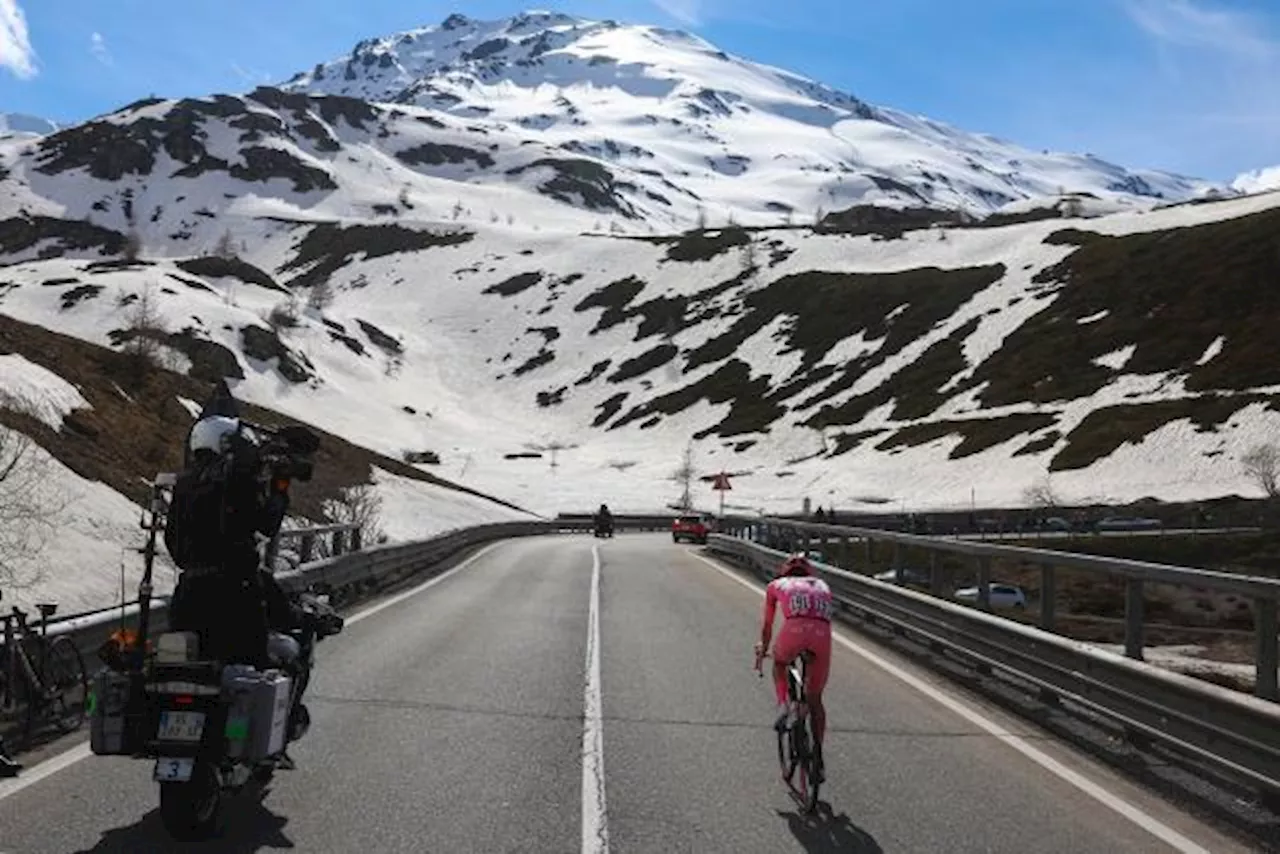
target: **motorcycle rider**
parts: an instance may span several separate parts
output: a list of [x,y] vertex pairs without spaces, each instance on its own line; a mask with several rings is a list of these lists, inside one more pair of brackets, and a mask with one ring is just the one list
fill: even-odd
[[597,531],[604,530],[612,530],[613,524],[613,519],[607,504],[602,503],[599,508],[595,516],[594,521],[595,527]]
[[190,432],[187,445],[189,464],[177,479],[165,532],[165,545],[182,572],[170,605],[170,626],[172,631],[193,631],[199,635],[203,655],[229,663],[241,663],[261,667],[267,664],[267,622],[264,608],[257,533],[271,538],[278,531],[290,503],[286,483],[273,482],[264,487],[260,478],[262,463],[257,442],[241,428],[240,419],[223,415],[209,415],[198,420]]

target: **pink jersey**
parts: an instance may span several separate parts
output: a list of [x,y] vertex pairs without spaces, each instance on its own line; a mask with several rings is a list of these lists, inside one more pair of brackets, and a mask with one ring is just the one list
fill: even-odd
[[775,611],[780,605],[785,622],[796,618],[821,620],[830,622],[833,610],[833,597],[830,588],[822,579],[811,576],[785,576],[774,579],[767,587],[764,609],[763,643],[767,646],[771,636]]
[[781,608],[784,619],[799,618],[813,618],[831,621],[833,607],[833,597],[829,586],[820,578],[809,576],[785,576],[773,580],[767,587],[767,598],[776,599]]

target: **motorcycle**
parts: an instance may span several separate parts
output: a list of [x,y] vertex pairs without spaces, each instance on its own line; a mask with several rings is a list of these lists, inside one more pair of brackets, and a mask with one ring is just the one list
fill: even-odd
[[594,522],[593,535],[598,538],[608,537],[612,539],[614,531],[614,524],[612,518],[605,519],[597,517]]
[[171,476],[153,483],[153,499],[141,525],[150,533],[143,551],[145,568],[139,591],[138,630],[121,628],[98,651],[107,667],[95,675],[89,702],[92,753],[154,760],[152,779],[159,784],[161,823],[176,840],[191,840],[209,836],[215,830],[223,795],[270,783],[277,770],[293,768],[285,748],[306,733],[311,719],[302,699],[314,667],[316,643],[343,630],[344,621],[328,601],[332,591],[320,583],[286,595],[294,625],[268,635],[268,670],[201,659],[197,635],[189,632],[168,632],[149,639],[152,570],[166,505],[163,489],[173,484]]
[[[147,742],[147,755],[155,760],[153,779],[159,783],[161,820],[167,831],[178,840],[207,837],[215,827],[223,795],[238,792],[250,785],[267,786],[277,770],[293,768],[285,748],[305,735],[310,725],[310,713],[301,701],[313,669],[316,643],[343,630],[343,618],[333,610],[324,591],[313,588],[289,597],[299,617],[297,627],[269,636],[268,657],[278,670],[258,671],[251,667],[199,661],[155,663],[145,691],[153,735]],[[163,651],[167,635],[160,635],[160,646]]]

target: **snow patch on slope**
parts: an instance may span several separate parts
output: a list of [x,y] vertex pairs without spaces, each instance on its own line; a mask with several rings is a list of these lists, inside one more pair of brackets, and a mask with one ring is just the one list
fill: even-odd
[[0,355],[0,407],[14,408],[39,420],[55,430],[61,429],[63,418],[75,409],[89,408],[89,404],[75,387],[52,372],[16,354]]

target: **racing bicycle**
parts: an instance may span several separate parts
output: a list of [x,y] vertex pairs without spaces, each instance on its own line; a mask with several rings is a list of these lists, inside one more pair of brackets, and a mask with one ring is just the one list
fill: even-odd
[[[820,771],[821,749],[811,736],[808,724],[809,708],[805,690],[807,668],[814,654],[806,649],[787,665],[789,715],[787,726],[777,732],[777,749],[782,779],[787,785],[793,797],[805,812],[811,813],[817,808],[820,785],[823,781]],[[767,652],[757,655],[755,667],[758,674],[763,678],[762,660],[771,655]]]
[[47,634],[49,619],[56,611],[56,604],[41,603],[36,605],[41,617],[39,632],[31,626],[25,612],[14,606],[8,614],[0,615],[3,632],[3,645],[0,649],[0,712],[8,716],[24,709],[24,736],[29,740],[44,721],[50,720],[58,730],[68,734],[83,725],[85,714],[84,701],[88,694],[87,675],[81,654],[69,636],[60,636],[50,639]]

